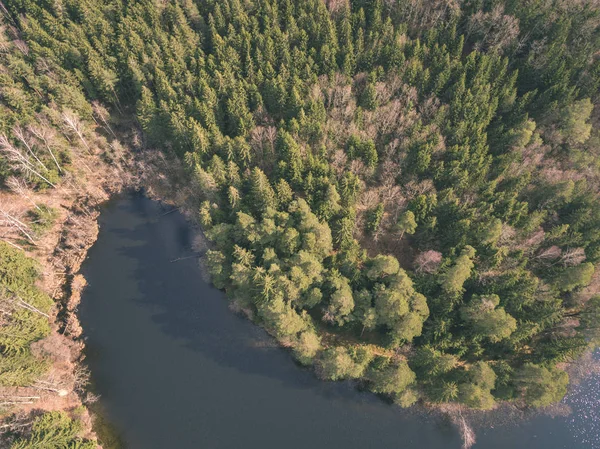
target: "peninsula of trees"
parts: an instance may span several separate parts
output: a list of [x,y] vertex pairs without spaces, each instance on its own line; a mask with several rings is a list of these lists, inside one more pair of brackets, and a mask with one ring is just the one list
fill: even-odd
[[[323,379],[359,379],[370,389],[406,407],[418,400],[433,403],[455,402],[487,410],[501,400],[540,408],[563,398],[569,380],[564,368],[597,342],[600,313],[600,281],[595,271],[600,258],[600,143],[598,105],[600,81],[600,10],[594,1],[530,0],[302,0],[4,0],[5,43],[0,47],[0,180],[7,188],[18,181],[37,191],[59,188],[89,150],[89,135],[100,132],[108,141],[104,157],[113,161],[120,131],[140,128],[139,147],[159,149],[186,167],[185,183],[194,187],[193,204],[211,246],[204,260],[216,286],[226,291],[232,303],[290,348],[300,364],[313,365]],[[41,212],[32,207],[30,221],[11,222],[23,244],[36,236],[28,232]],[[11,342],[0,336],[1,366],[11,357]],[[33,291],[38,309],[46,310],[48,300]],[[37,338],[44,326],[36,324],[27,338]]]

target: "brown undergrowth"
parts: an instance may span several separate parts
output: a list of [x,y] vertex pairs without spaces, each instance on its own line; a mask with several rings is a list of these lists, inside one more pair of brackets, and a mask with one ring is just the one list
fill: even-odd
[[[79,271],[89,249],[96,240],[98,233],[97,219],[102,205],[113,195],[125,189],[137,189],[154,173],[143,160],[145,153],[132,144],[126,149],[116,140],[110,142],[97,133],[92,150],[77,166],[73,166],[56,188],[39,191],[16,192],[7,190],[0,192],[0,206],[12,216],[19,217],[30,230],[34,224],[27,221],[28,213],[33,207],[54,210],[54,221],[42,232],[32,234],[33,240],[26,238],[20,230],[3,221],[0,225],[0,239],[19,249],[38,262],[42,270],[38,286],[56,302],[49,316],[52,331],[47,337],[33,344],[31,350],[35,356],[48,362],[49,368],[42,377],[27,387],[0,387],[0,397],[3,401],[5,415],[0,415],[0,440],[4,440],[1,433],[26,428],[41,412],[55,410],[74,411],[85,425],[85,437],[94,439],[91,416],[83,405],[96,399],[87,389],[89,374],[84,363],[82,329],[77,316],[77,310],[86,281]],[[124,140],[136,141],[129,138],[136,133],[124,134]]]

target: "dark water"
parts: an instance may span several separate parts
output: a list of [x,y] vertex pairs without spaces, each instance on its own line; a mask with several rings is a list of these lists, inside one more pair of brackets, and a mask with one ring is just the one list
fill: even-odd
[[[297,366],[286,351],[277,348],[259,328],[229,311],[223,294],[202,281],[195,258],[172,261],[190,255],[190,232],[183,218],[177,213],[161,215],[169,209],[138,194],[128,194],[112,200],[101,214],[99,239],[90,251],[82,271],[89,282],[80,307],[80,318],[88,340],[88,359],[104,413],[129,449],[366,449],[457,449],[461,447],[460,438],[454,429],[442,420],[387,405],[370,394],[357,392],[350,384],[320,382],[312,373]],[[540,417],[517,426],[503,426],[479,432],[476,448],[580,449],[598,447],[594,428],[588,428],[585,419]],[[589,397],[586,386],[582,396]],[[600,394],[591,401],[596,405]]]

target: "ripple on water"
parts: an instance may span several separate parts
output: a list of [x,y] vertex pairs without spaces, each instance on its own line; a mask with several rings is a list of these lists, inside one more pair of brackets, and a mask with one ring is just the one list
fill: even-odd
[[564,402],[572,408],[573,413],[567,418],[569,427],[578,441],[585,447],[596,449],[600,449],[600,373],[595,372],[579,384],[572,387]]

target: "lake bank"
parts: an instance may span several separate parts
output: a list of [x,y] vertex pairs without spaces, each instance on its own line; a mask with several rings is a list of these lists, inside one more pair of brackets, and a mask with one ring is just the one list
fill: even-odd
[[[373,395],[356,391],[352,384],[319,381],[309,370],[299,368],[288,353],[282,349],[261,329],[229,310],[223,294],[204,282],[190,247],[194,235],[184,217],[177,212],[166,214],[173,206],[165,207],[142,196],[126,194],[109,201],[100,218],[100,234],[81,270],[90,283],[84,293],[80,316],[87,339],[89,365],[107,417],[129,448],[197,447],[200,442],[214,448],[254,447],[269,448],[284,445],[288,447],[362,447],[377,442],[379,447],[397,447],[399,441],[407,443],[405,447],[460,448],[462,443],[456,431],[447,421],[415,409],[406,411],[386,404]],[[589,448],[578,441],[563,418],[540,416],[518,426],[511,425],[479,429],[477,448],[493,449],[502,447]]]

